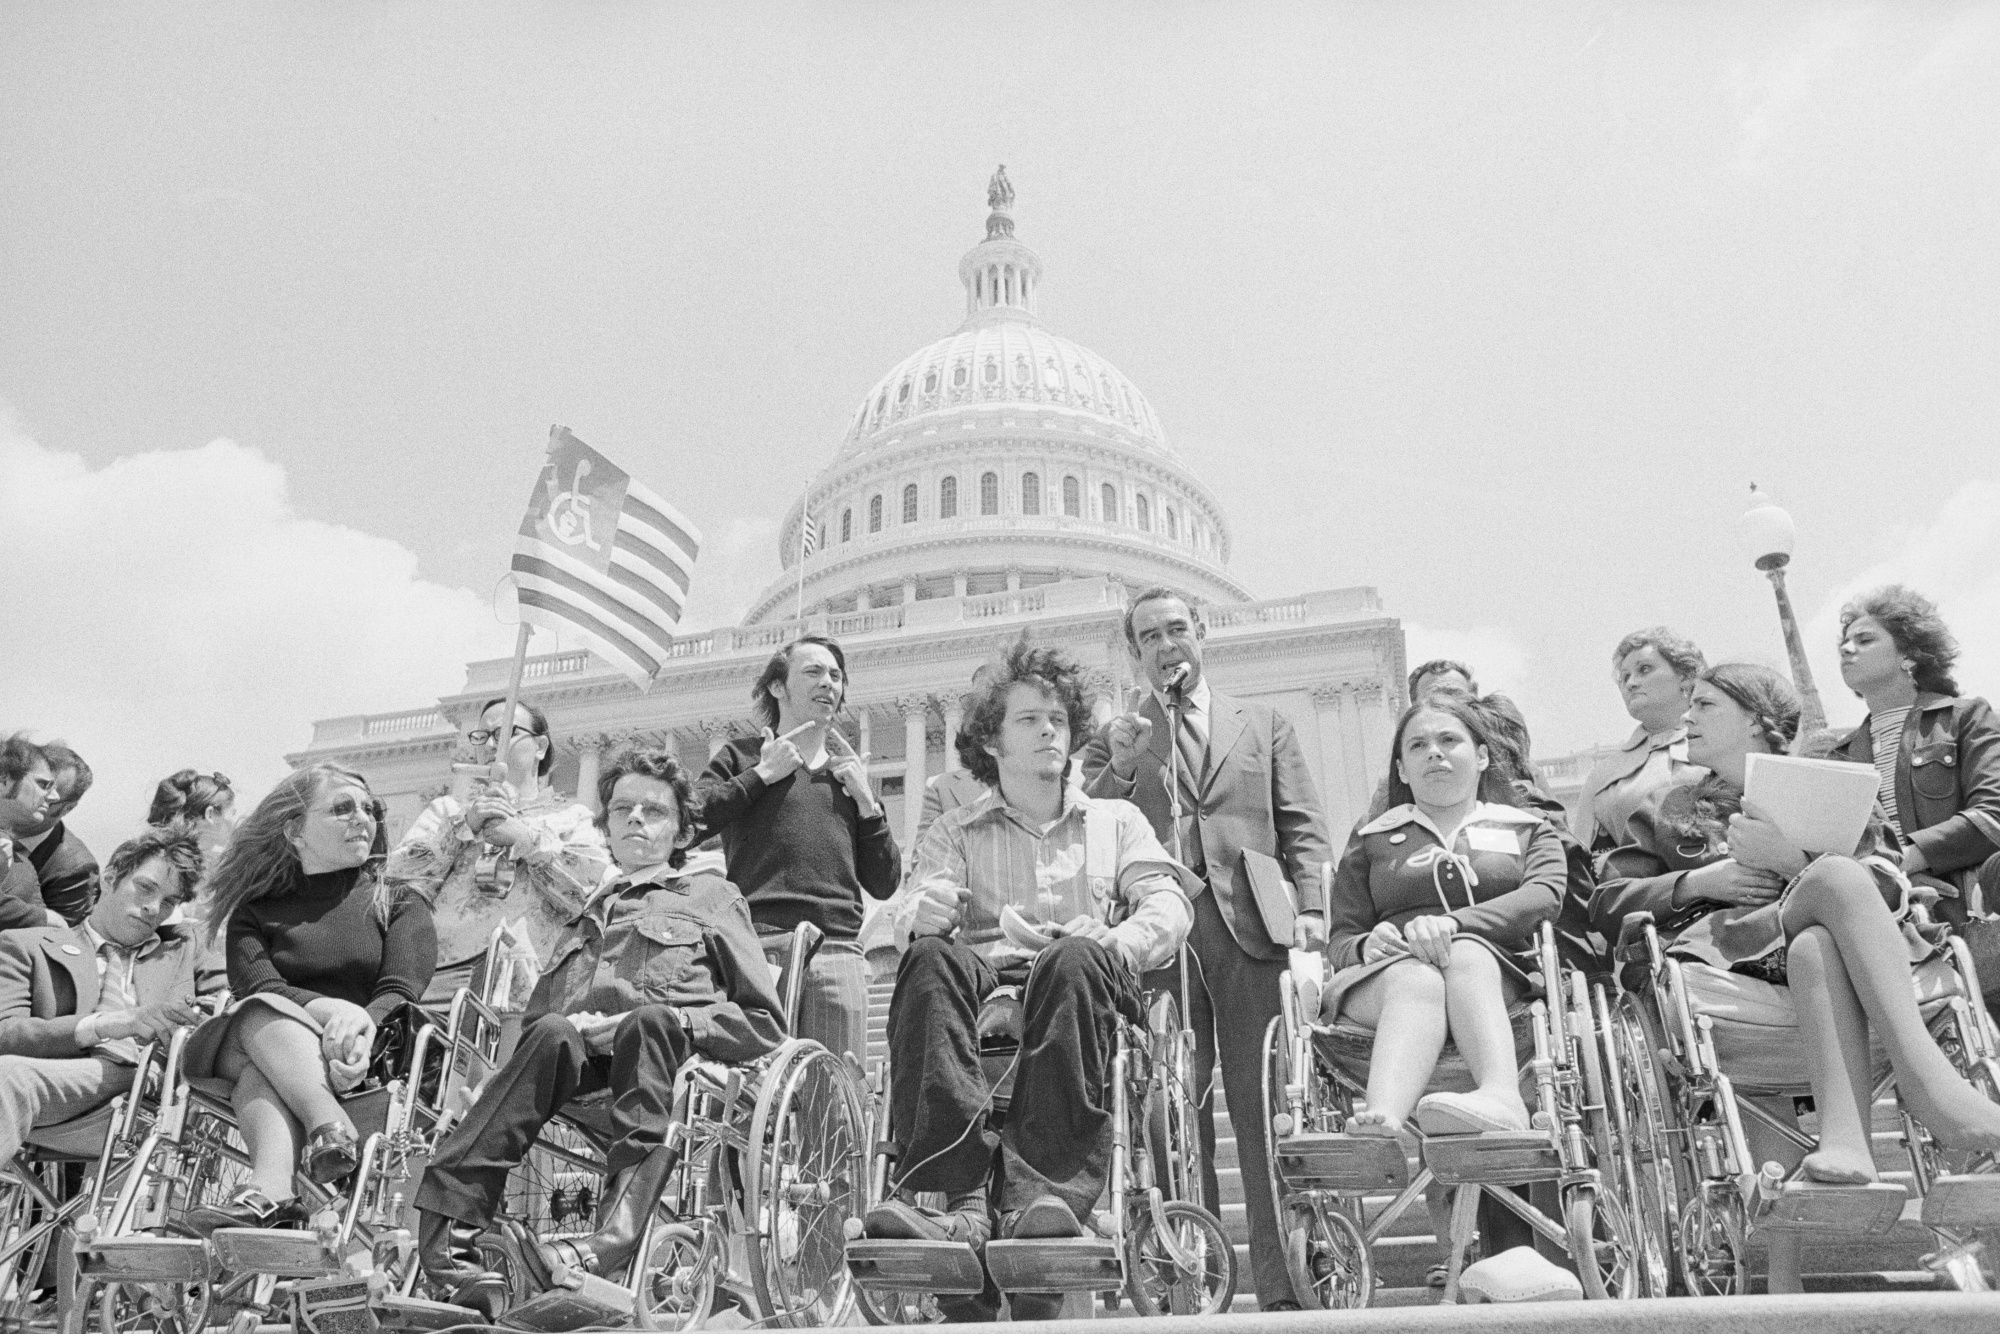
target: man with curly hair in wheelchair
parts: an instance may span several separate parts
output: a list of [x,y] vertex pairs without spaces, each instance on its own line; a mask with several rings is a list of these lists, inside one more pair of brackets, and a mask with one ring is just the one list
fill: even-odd
[[[956,743],[963,762],[991,792],[938,818],[920,846],[912,892],[898,908],[897,930],[910,941],[899,968],[887,1031],[891,1067],[890,1130],[901,1151],[894,1193],[868,1213],[864,1231],[872,1238],[965,1242],[978,1250],[992,1235],[987,1183],[998,1147],[1000,1231],[1003,1238],[1080,1237],[1105,1184],[1112,1143],[1110,1081],[1118,1018],[1140,1018],[1140,974],[1172,960],[1190,928],[1192,878],[1159,844],[1141,810],[1126,801],[1085,797],[1064,782],[1073,747],[1089,734],[1077,665],[1055,650],[1015,644],[979,693]],[[1019,1053],[1006,1125],[996,1136],[986,1120],[991,1097],[979,1054],[982,1031],[1009,1029],[1019,1027]],[[1014,1319],[1054,1317],[1061,1298],[1049,1294],[1014,1294]],[[919,1191],[945,1195],[943,1214],[918,1207]],[[990,1309],[947,1314],[992,1318]]]
[[499,1210],[509,1180],[548,1121],[578,1096],[609,1090],[611,1132],[606,1181],[593,1235],[580,1242],[531,1240],[524,1253],[532,1279],[547,1288],[563,1267],[614,1278],[627,1266],[672,1166],[665,1144],[676,1073],[695,1052],[730,1064],[750,1061],[772,1052],[784,1037],[781,1001],[744,901],[734,886],[716,874],[681,873],[685,848],[697,831],[692,785],[676,758],[662,748],[622,752],[608,763],[599,781],[600,815],[615,863],[548,962],[528,1006],[520,1043],[462,1120],[440,1143],[417,1195],[420,1264],[448,1300],[495,1318],[506,1299],[506,1280],[483,1266],[477,1242]]

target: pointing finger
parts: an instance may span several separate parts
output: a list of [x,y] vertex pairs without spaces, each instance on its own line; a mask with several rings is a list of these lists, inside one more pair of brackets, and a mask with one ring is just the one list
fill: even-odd
[[786,741],[792,741],[800,737],[807,732],[819,726],[817,721],[808,721],[779,738]]
[[772,728],[767,726],[761,729],[761,737],[763,741],[767,743],[774,740],[774,732]]

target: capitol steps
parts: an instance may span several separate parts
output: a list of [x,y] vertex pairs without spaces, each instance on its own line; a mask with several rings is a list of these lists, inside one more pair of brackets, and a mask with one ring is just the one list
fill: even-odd
[[[1918,1260],[1935,1246],[1933,1236],[1919,1225],[1905,1221],[1886,1237],[1810,1242],[1805,1257],[1808,1290],[1826,1292],[1917,1290],[1937,1286],[1935,1277]],[[1426,1305],[1437,1298],[1425,1282],[1430,1268],[1445,1261],[1444,1248],[1432,1229],[1429,1211],[1420,1199],[1376,1242],[1377,1305]],[[1238,1309],[1255,1309],[1241,1172],[1226,1094],[1218,1082],[1214,1095],[1217,1123],[1216,1162],[1222,1221],[1237,1252],[1239,1279]],[[1900,1125],[1893,1101],[1885,1100],[1876,1107],[1874,1141],[1876,1161],[1884,1179],[1908,1186],[1911,1177],[1899,1137]],[[887,1009],[894,985],[881,981],[870,986],[869,1067],[872,1071],[885,1048]],[[1762,1291],[1763,1249],[1752,1243],[1752,1288]],[[1366,1201],[1371,1214],[1387,1205],[1393,1197],[1384,1195]],[[1129,1306],[1121,1302],[1118,1311],[1129,1312]]]

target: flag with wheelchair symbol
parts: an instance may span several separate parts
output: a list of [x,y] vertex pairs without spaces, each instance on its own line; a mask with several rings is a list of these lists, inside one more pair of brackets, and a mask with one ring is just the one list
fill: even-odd
[[691,523],[648,488],[561,426],[552,427],[547,457],[521,523],[511,564],[523,623],[570,632],[644,688],[655,679],[672,645],[672,629],[681,617],[701,539]]

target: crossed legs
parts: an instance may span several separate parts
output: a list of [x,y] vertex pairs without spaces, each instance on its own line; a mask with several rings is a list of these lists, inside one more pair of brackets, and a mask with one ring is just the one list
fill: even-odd
[[1356,1126],[1400,1130],[1428,1086],[1447,1036],[1454,1040],[1472,1072],[1478,1096],[1502,1114],[1527,1124],[1527,1111],[1519,1093],[1519,1070],[1507,1008],[1517,993],[1489,949],[1470,939],[1453,940],[1447,968],[1442,970],[1413,958],[1404,959],[1358,985],[1342,999],[1342,1011],[1364,1027],[1394,1034],[1394,1041],[1376,1041],[1372,1052],[1365,1109],[1355,1115]]
[[1869,1034],[1877,1035],[1890,1056],[1899,1093],[1915,1116],[1947,1148],[2000,1150],[2000,1109],[1961,1077],[1930,1035],[1916,1004],[1905,943],[1869,872],[1851,859],[1830,857],[1813,864],[1790,893],[1782,917],[1789,944],[1788,969],[1822,1123],[1820,1147],[1803,1162],[1807,1176],[1824,1182],[1868,1182],[1876,1178],[1868,1136],[1872,1105]]
[[353,1125],[329,1087],[319,1036],[293,1018],[260,1005],[245,1007],[232,1025],[214,1065],[217,1077],[234,1081],[232,1097],[240,1131],[252,1160],[250,1182],[274,1202],[289,1200],[295,1193],[293,1181],[305,1130],[335,1123],[353,1134]]

